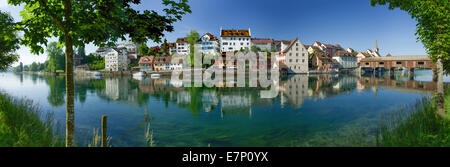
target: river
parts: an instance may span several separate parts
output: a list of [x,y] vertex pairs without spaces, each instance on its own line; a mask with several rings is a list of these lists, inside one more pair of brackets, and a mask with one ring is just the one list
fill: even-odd
[[[261,88],[194,88],[176,87],[182,85],[167,78],[151,79],[153,78],[134,79],[130,77],[109,77],[97,78],[75,77],[75,137],[77,146],[87,146],[94,129],[100,129],[102,115],[108,115],[108,134],[111,146],[247,146],[373,146],[375,142],[376,127],[384,116],[406,105],[413,105],[417,100],[433,94],[437,85],[431,81],[431,71],[416,71],[414,79],[410,80],[407,74],[398,73],[391,77],[385,75],[377,76],[339,75],[292,75],[281,78],[273,98],[261,97]],[[0,90],[15,97],[31,99],[46,113],[50,113],[58,123],[56,127],[61,131],[65,129],[65,76],[41,76],[29,74],[0,73]],[[445,76],[445,82],[449,82],[449,77]]]

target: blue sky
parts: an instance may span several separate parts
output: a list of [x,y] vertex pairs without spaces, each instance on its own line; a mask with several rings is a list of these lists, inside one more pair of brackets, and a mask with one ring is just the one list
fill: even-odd
[[[316,41],[333,44],[339,44],[345,48],[350,47],[358,51],[364,51],[370,48],[372,50],[377,39],[381,55],[385,56],[388,52],[394,55],[409,55],[426,54],[423,45],[416,41],[415,30],[416,23],[406,12],[398,10],[388,10],[386,6],[370,7],[370,0],[271,0],[190,0],[192,13],[185,16],[183,20],[174,24],[175,32],[166,33],[166,37],[169,42],[173,42],[179,37],[184,37],[192,29],[196,30],[201,34],[208,32],[219,37],[219,28],[230,29],[251,29],[252,37],[289,40],[298,37],[305,44],[309,45]],[[34,61],[42,62],[46,60],[46,55],[32,55],[27,47],[22,47],[18,52],[21,56],[21,61],[25,64],[30,64]],[[164,8],[159,0],[143,0],[142,4],[133,7],[140,10],[147,9],[159,11]],[[10,12],[16,21],[21,19],[19,13],[23,7],[13,7],[6,4],[6,0],[0,0],[0,10]],[[94,52],[97,47],[89,44],[86,49],[87,53]],[[149,41],[148,45],[155,45],[154,42]]]

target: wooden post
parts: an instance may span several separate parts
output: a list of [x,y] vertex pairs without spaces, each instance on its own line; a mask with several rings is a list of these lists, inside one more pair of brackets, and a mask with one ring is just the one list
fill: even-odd
[[107,147],[107,140],[106,142],[107,134],[107,117],[106,115],[102,115],[102,120],[101,124],[102,128],[102,139],[101,137],[102,143],[102,147]]

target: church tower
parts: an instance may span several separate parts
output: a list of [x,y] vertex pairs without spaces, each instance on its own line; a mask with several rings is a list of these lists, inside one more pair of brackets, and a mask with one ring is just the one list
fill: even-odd
[[377,41],[376,39],[375,44],[374,52],[378,53],[379,49],[378,48]]

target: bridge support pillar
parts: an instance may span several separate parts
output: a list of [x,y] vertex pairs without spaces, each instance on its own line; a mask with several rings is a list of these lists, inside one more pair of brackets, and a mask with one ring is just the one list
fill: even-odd
[[412,80],[414,79],[414,68],[410,68],[409,71],[409,79]]

